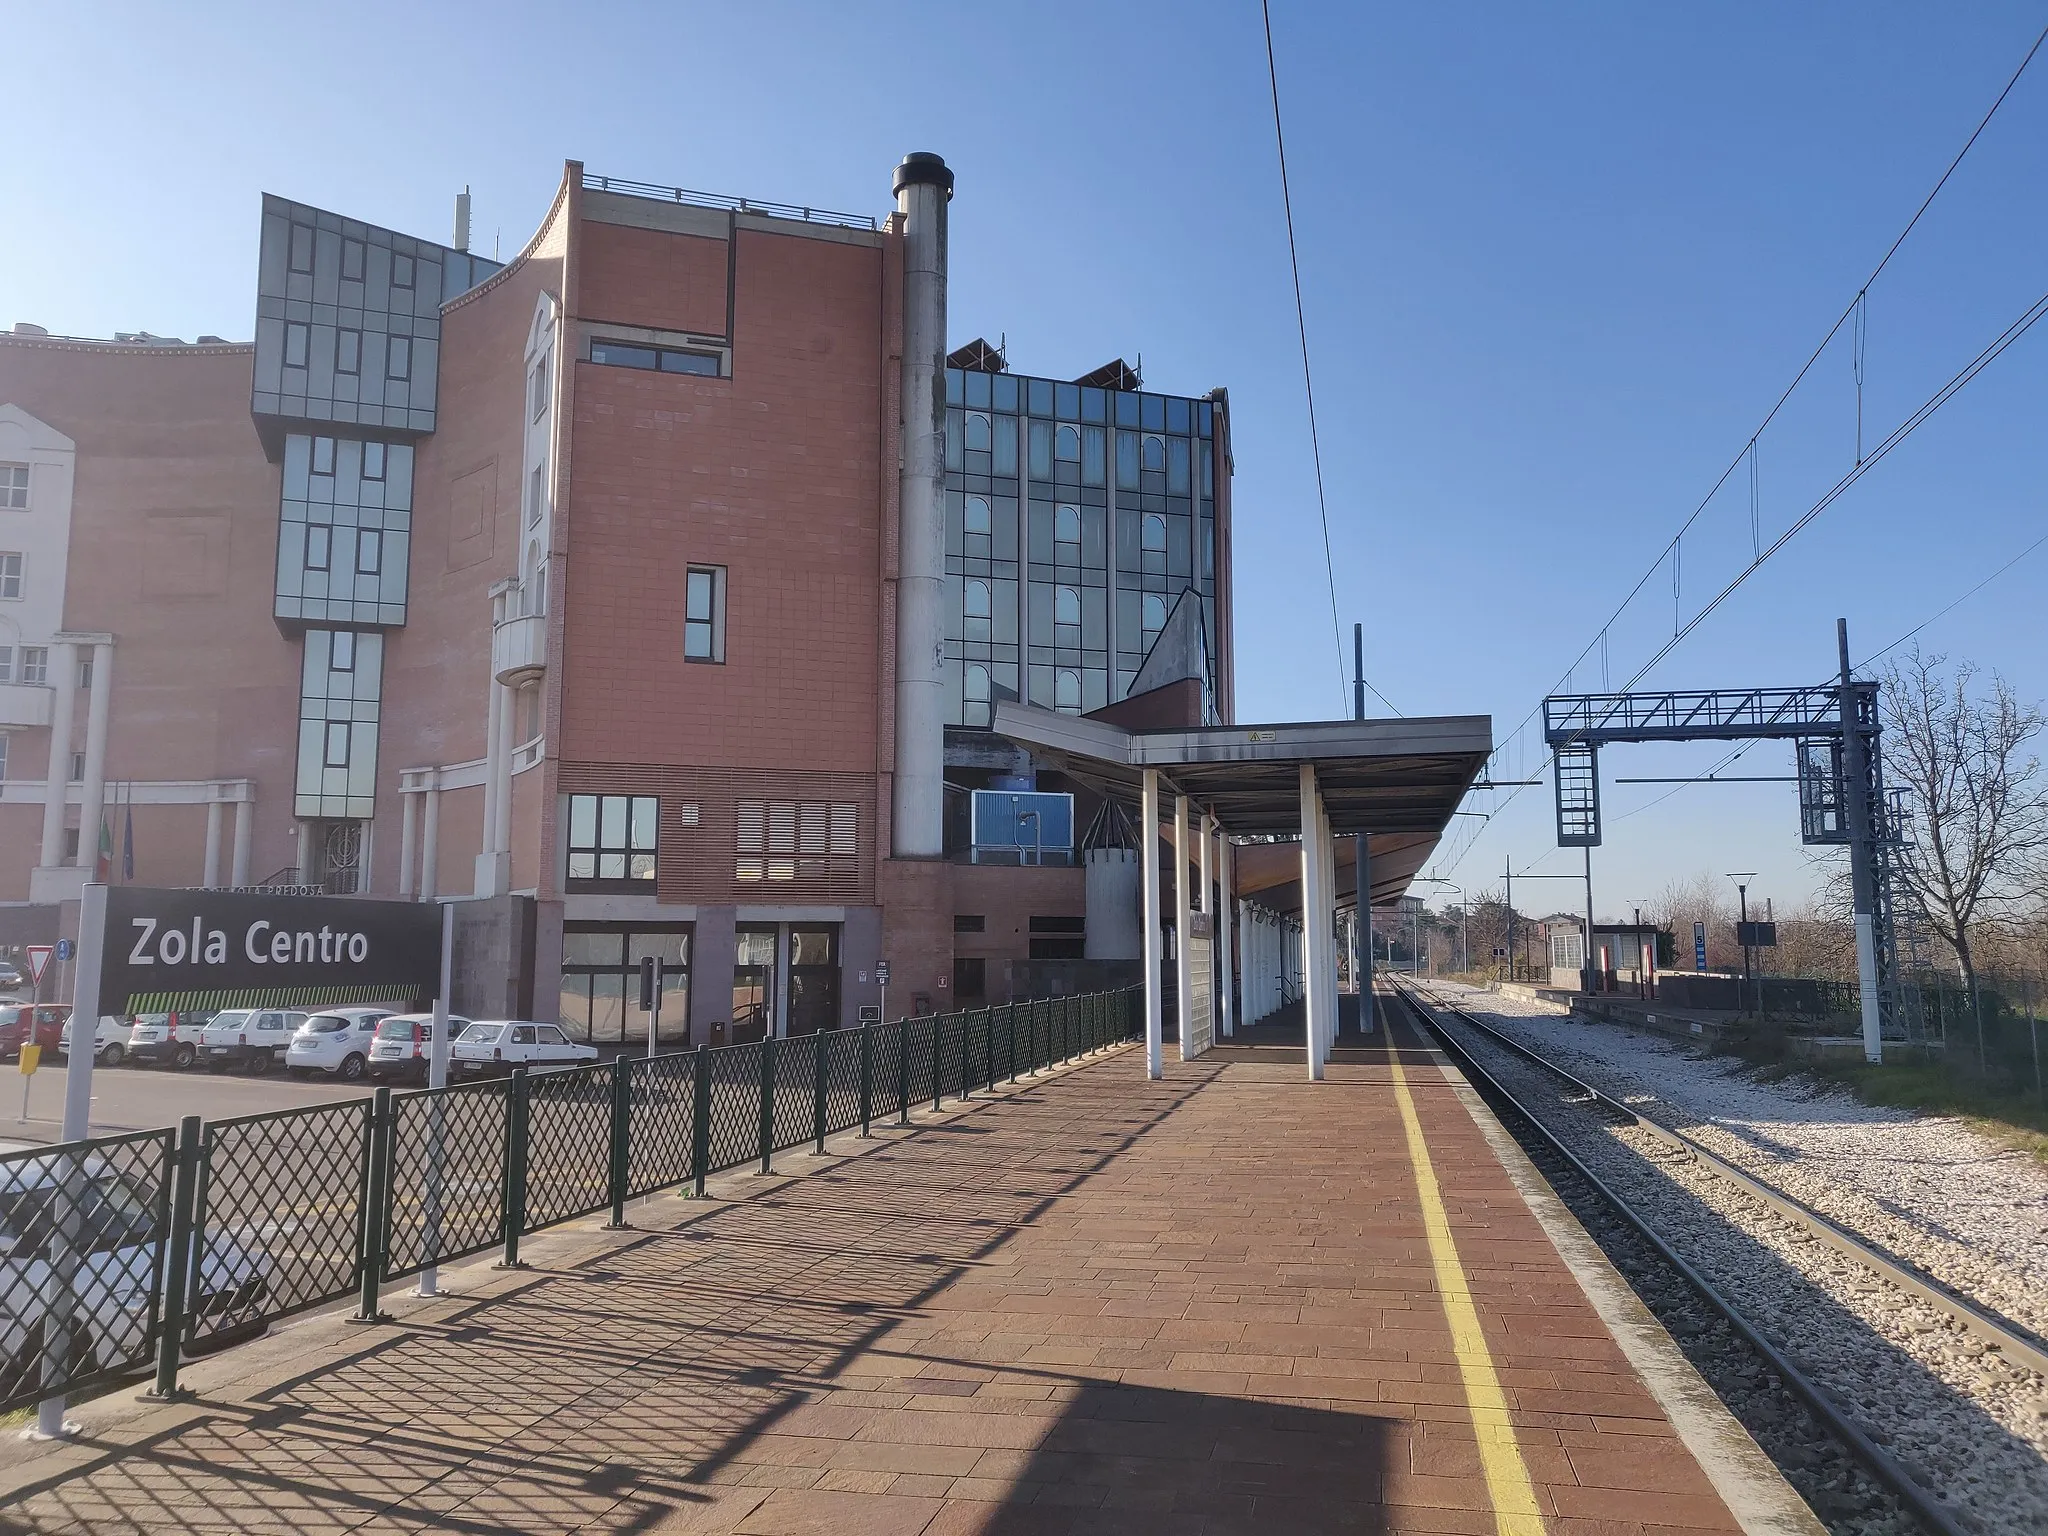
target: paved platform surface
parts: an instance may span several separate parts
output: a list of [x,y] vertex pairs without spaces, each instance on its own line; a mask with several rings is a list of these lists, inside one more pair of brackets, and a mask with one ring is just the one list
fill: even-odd
[[[1431,1054],[1412,1041],[1343,1054],[1319,1087],[1284,1050],[1232,1049],[1142,1083],[1142,1056],[1129,1049],[825,1160],[787,1154],[788,1177],[731,1177],[708,1203],[666,1199],[635,1208],[632,1234],[575,1231],[529,1242],[530,1272],[458,1271],[459,1299],[411,1303],[398,1323],[364,1330],[317,1318],[193,1370],[200,1400],[172,1408],[87,1404],[80,1444],[0,1455],[0,1532],[668,1532],[797,1533],[1366,1532],[1671,1536],[1739,1527],[1568,1271]],[[1436,1234],[1404,1128],[1404,1098],[1423,1131],[1442,1217]],[[1467,1290],[1447,1295],[1441,1240],[1448,1230]],[[1474,1333],[1496,1395],[1473,1371]]]

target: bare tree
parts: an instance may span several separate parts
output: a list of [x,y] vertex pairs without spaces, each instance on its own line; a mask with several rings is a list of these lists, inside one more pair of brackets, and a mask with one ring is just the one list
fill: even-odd
[[1964,981],[1974,987],[1977,972],[1971,937],[1977,925],[2007,914],[2027,895],[2048,845],[2048,789],[2030,745],[2048,723],[2038,708],[2021,705],[2006,680],[1992,673],[1988,690],[1972,691],[1980,671],[1966,661],[1947,671],[1945,656],[1922,656],[1917,647],[1903,664],[1888,664],[1879,675],[1888,782],[1904,789],[1915,846],[1901,868],[1907,891],[1931,928],[1955,953]]

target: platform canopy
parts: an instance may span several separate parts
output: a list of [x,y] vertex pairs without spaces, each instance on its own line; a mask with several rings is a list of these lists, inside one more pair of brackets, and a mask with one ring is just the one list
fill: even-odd
[[1028,749],[1038,761],[1121,803],[1138,805],[1145,769],[1159,770],[1164,793],[1186,795],[1206,809],[1232,836],[1298,837],[1301,827],[1299,767],[1312,764],[1334,836],[1370,835],[1375,902],[1392,900],[1427,860],[1492,750],[1490,716],[1478,715],[1137,730],[1003,700],[996,709],[993,730]]

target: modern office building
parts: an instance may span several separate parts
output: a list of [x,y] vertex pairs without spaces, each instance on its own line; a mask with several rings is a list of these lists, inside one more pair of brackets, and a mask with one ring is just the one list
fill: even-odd
[[1015,375],[986,343],[945,344],[945,250],[953,174],[932,155],[896,168],[896,211],[884,218],[726,198],[566,171],[552,206],[526,247],[501,264],[466,251],[466,199],[446,246],[271,196],[261,204],[254,341],[65,338],[17,323],[0,352],[0,946],[69,932],[84,881],[294,887],[458,903],[461,1006],[559,1020],[599,1043],[644,1037],[630,979],[645,953],[668,968],[661,1032],[672,1041],[854,1022],[888,995],[891,1013],[1087,984],[1137,957],[1129,828],[986,729],[995,701],[1011,697],[1142,726],[1232,719],[1228,401],[1150,393],[1121,361],[1070,380]]

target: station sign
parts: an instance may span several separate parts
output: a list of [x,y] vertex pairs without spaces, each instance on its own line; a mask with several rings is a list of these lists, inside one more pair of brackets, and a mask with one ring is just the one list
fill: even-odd
[[1694,930],[1695,971],[1703,974],[1707,968],[1706,935],[1706,925],[1702,922],[1695,922]]
[[108,889],[97,1012],[105,1015],[129,1012],[131,999],[248,993],[270,998],[288,994],[323,1000],[359,997],[409,998],[432,996],[438,989],[442,920],[435,904],[340,897],[113,886]]
[[1776,925],[1774,921],[1750,921],[1737,923],[1737,943],[1746,948],[1765,948],[1776,947],[1777,941]]

